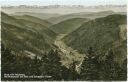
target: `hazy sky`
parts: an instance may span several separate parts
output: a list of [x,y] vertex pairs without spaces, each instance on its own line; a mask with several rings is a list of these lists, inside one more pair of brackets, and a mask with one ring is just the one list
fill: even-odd
[[122,5],[126,4],[127,0],[0,0],[1,5],[85,5],[89,6],[92,5],[90,6],[95,5],[107,5],[111,4],[116,5]]

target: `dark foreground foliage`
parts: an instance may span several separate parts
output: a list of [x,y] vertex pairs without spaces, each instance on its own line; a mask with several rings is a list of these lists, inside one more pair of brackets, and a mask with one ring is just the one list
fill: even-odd
[[83,62],[81,67],[82,67],[80,76],[80,80],[98,80],[113,81],[113,80],[116,81],[127,80],[127,59],[125,60],[124,61],[123,65],[120,66],[119,64],[114,61],[114,55],[112,50],[109,50],[108,55],[107,53],[104,59],[105,60],[101,60],[102,57],[100,57],[101,55],[100,56],[95,54],[96,53],[94,53],[92,48],[89,48],[88,53],[88,55]]
[[[44,54],[40,60],[37,56],[33,59],[30,58],[21,54],[20,55],[12,54],[12,53],[11,49],[3,47],[5,46],[3,44],[2,46],[2,56],[1,54],[2,60],[1,59],[2,65],[2,72],[1,77],[2,75],[2,80],[46,80],[50,81],[54,80],[58,81],[56,80],[75,80],[77,79],[77,75],[78,75],[76,71],[71,71],[73,70],[68,69],[64,66],[62,66],[60,62],[60,58],[58,54],[57,50],[51,50],[48,54]],[[4,74],[25,74],[27,76],[44,76],[41,78],[8,78],[4,77]]]
[[[74,66],[76,66],[75,62],[73,63],[72,64],[69,69],[64,66],[61,65],[60,60],[59,54],[57,50],[51,50],[48,54],[44,54],[40,60],[37,56],[33,59],[30,58],[21,54],[20,56],[13,53],[10,48],[5,48],[3,44],[2,46],[2,53],[1,58],[2,56],[1,62],[2,60],[2,72],[1,77],[2,75],[2,80],[40,80],[44,81],[45,80],[50,81],[54,80],[58,81],[67,80],[65,81],[78,80],[82,81],[85,80],[104,80],[108,81],[116,80],[120,81],[122,80],[126,80],[127,76],[127,60],[124,61],[123,65],[121,65],[121,66],[114,61],[113,60],[114,55],[112,51],[113,50],[109,50],[109,53],[106,55],[104,60],[100,61],[99,61],[101,57],[98,55],[96,55],[92,48],[89,48],[87,57],[86,57],[81,66],[81,70],[80,74],[77,73],[75,69],[76,67]],[[45,76],[42,78],[6,78],[5,79],[4,74],[24,74],[29,76],[33,75],[34,76]]]

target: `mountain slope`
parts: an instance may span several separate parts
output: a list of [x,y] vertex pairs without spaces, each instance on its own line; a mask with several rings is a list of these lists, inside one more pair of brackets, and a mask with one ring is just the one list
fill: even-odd
[[96,54],[101,55],[107,54],[107,52],[111,49],[113,50],[115,57],[115,61],[118,61],[118,63],[124,62],[123,61],[126,57],[126,16],[124,15],[113,14],[115,15],[110,15],[106,17],[100,18],[98,18],[94,20],[84,23],[81,27],[76,30],[63,38],[63,41],[68,45],[82,53],[87,53],[88,49],[88,48],[92,48],[95,52]]
[[46,52],[47,52],[53,48],[54,48],[53,45],[54,39],[56,36],[56,34],[48,28],[42,25],[43,24],[35,23],[27,20],[19,19],[21,20],[17,19],[16,19],[4,13],[2,13],[1,31],[2,35],[1,37],[2,39],[2,43],[6,46],[12,49],[14,52],[20,54],[18,53],[33,55],[40,55],[45,53]]
[[28,15],[21,15],[23,16],[21,16],[17,15],[12,17],[15,17],[17,19],[23,19],[37,23],[39,23],[45,25],[47,27],[51,26],[52,24],[49,22],[36,17]]
[[74,18],[72,19],[66,20],[59,23],[51,26],[50,29],[52,30],[56,33],[61,34],[66,34],[71,32],[78,28],[81,24],[89,20],[90,19],[80,18]]
[[5,12],[1,12],[1,20],[2,22],[14,25],[21,27],[22,27],[22,23],[18,22],[17,19],[4,13]]
[[45,38],[50,38],[48,39],[49,41],[47,42],[53,42],[55,40],[52,40],[56,37],[56,33],[55,33],[50,29],[43,25],[39,23],[32,22],[27,20],[21,19],[17,20],[20,22],[21,22],[21,23],[29,28],[29,30],[32,30],[33,32],[37,32],[44,35]]
[[[34,17],[30,18],[31,16],[29,16],[29,18],[34,20],[34,22],[25,19],[17,19],[4,13],[4,12],[1,13],[2,17],[1,17],[2,22],[7,23],[7,24],[11,24],[11,25],[17,26],[17,27],[21,27],[21,28],[27,29],[27,30],[33,30],[34,31],[34,30],[37,30],[38,32],[46,33],[48,31],[51,32],[49,34],[51,34],[51,35],[49,35],[51,38],[54,38],[56,35],[53,31],[50,30],[48,27],[48,26],[46,26],[45,22],[43,22],[41,21],[42,23],[41,24],[40,23],[37,23],[39,21],[35,22],[36,19],[39,19]],[[46,31],[46,30],[48,30]],[[52,35],[52,37],[51,36]],[[52,33],[52,34],[51,33]]]

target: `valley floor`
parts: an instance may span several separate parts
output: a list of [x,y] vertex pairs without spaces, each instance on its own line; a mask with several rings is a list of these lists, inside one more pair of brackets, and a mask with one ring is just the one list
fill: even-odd
[[70,67],[70,64],[74,62],[75,60],[77,62],[76,69],[78,71],[79,71],[80,65],[81,65],[84,58],[84,54],[80,54],[77,50],[75,50],[72,48],[66,45],[61,39],[65,36],[67,35],[65,34],[59,34],[56,39],[54,44],[57,46],[64,55],[60,56],[62,57],[62,64],[66,66],[66,67]]

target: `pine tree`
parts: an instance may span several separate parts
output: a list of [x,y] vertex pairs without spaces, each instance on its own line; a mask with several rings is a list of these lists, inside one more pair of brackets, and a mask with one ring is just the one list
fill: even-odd
[[81,73],[80,74],[81,80],[98,80],[99,78],[99,73],[98,75],[99,71],[99,66],[98,68],[99,65],[98,60],[98,56],[95,56],[94,52],[91,47],[90,49],[89,47],[88,53],[88,57],[86,58],[84,58],[84,60],[81,66]]
[[121,80],[126,81],[127,79],[127,59],[125,59],[122,65],[121,64],[121,68],[119,65],[117,71],[118,69],[118,78],[117,76],[118,80]]
[[62,72],[61,70],[62,78],[62,80],[69,81],[73,80],[71,79],[72,75],[71,70],[67,68],[64,66],[62,66],[61,68]]
[[[42,64],[41,60],[38,59],[36,55],[35,58],[32,60],[31,60],[29,64],[31,64],[27,66],[29,69],[32,75],[41,75],[42,74],[40,68]],[[28,67],[29,66],[31,67]]]
[[50,80],[61,80],[62,79],[61,70],[62,72],[61,67],[62,67],[61,64],[59,55],[57,50],[53,51],[55,50],[51,50],[48,54],[42,57],[43,64],[42,67],[43,69],[41,70],[45,72],[43,72],[44,74],[43,75],[51,76]]
[[104,71],[103,69],[104,75],[104,80],[126,80],[127,74],[127,70],[126,72],[127,68],[127,65],[125,60],[123,64],[123,65],[120,66],[115,60],[114,62],[114,54],[112,50],[113,49],[110,49],[108,55],[106,55],[106,58],[104,63],[102,67],[103,67]]
[[70,80],[75,80],[79,79],[79,75],[76,70],[76,66],[77,62],[75,61],[73,61],[72,65],[71,63],[69,70],[70,68]]

